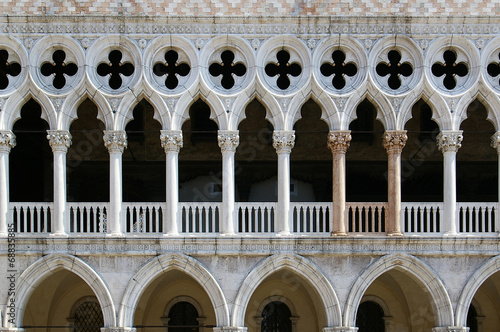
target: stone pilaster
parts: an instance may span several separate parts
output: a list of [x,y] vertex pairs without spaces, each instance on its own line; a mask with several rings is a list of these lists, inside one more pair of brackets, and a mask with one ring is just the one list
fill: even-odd
[[277,234],[285,236],[291,234],[291,219],[289,215],[290,203],[290,154],[293,147],[294,147],[295,137],[294,131],[274,131],[273,136],[273,146],[276,150],[278,155],[278,203],[277,207],[278,221]]
[[437,137],[437,144],[438,148],[443,154],[443,173],[444,177],[443,182],[443,189],[444,197],[443,201],[444,205],[444,219],[443,226],[444,235],[450,235],[452,236],[457,234],[456,215],[456,206],[457,202],[456,195],[456,154],[461,146],[462,139],[463,141],[462,131],[442,131]]
[[391,130],[385,132],[383,136],[383,145],[387,152],[388,156],[388,205],[386,217],[386,233],[390,236],[402,236],[400,214],[401,216],[401,153],[406,143],[407,139],[406,131],[401,131]]
[[54,203],[54,218],[52,218],[52,236],[67,236],[67,232],[68,228],[66,214],[66,157],[67,151],[71,144],[71,134],[65,130],[47,130],[47,138],[53,152],[53,173],[54,195],[53,199]]
[[221,235],[235,235],[235,227],[234,222],[235,218],[234,214],[235,210],[235,159],[235,153],[236,149],[239,144],[239,131],[218,131],[218,142],[222,155],[222,183],[223,187],[222,192],[222,216]]
[[347,235],[345,217],[346,193],[345,176],[346,178],[345,154],[350,145],[351,137],[350,131],[329,131],[327,144],[332,153],[333,167],[332,181],[333,195],[333,206],[332,217],[331,234],[338,236]]
[[9,212],[8,206],[9,202],[9,154],[12,148],[14,148],[16,144],[15,136],[12,132],[8,131],[0,131],[0,237],[7,236],[8,232]]
[[127,145],[126,131],[104,131],[104,143],[110,154],[110,204],[108,214],[108,233],[112,236],[122,236],[121,226],[122,194],[122,154]]
[[178,213],[178,193],[179,189],[178,182],[178,154],[183,145],[183,136],[181,130],[162,130],[160,133],[161,144],[164,149],[166,156],[166,215],[163,222],[163,231],[165,235],[175,236],[179,234]]

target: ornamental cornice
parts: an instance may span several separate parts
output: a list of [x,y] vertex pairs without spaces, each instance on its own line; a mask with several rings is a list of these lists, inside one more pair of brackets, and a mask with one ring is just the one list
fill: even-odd
[[164,149],[165,153],[170,152],[168,151],[173,151],[178,153],[183,146],[183,138],[182,131],[180,130],[161,130],[160,136],[161,144],[161,145]]
[[458,152],[458,149],[460,149],[463,138],[462,131],[443,131],[438,134],[436,143],[438,148],[442,153],[449,152]]
[[350,143],[352,139],[351,132],[349,131],[330,131],[328,135],[328,139],[327,144],[330,149],[332,152],[332,154],[337,153],[346,153],[346,152],[350,145]]
[[407,131],[386,131],[383,135],[383,145],[385,149],[386,149],[388,153],[401,153],[405,145],[408,138],[406,132]]
[[120,131],[110,130],[108,131],[104,131],[104,135],[103,138],[105,146],[108,150],[110,153],[115,152],[123,153],[124,150],[127,146],[127,139],[126,132],[124,131]]
[[53,152],[59,151],[66,152],[72,143],[71,140],[72,137],[69,131],[63,130],[48,130],[47,132],[47,136],[46,136],[49,141],[49,145],[51,146]]
[[218,144],[221,149],[222,152],[229,151],[235,152],[239,144],[239,132],[237,131],[218,131]]
[[283,153],[291,153],[291,151],[294,146],[295,140],[295,136],[294,131],[274,131],[273,134],[273,146],[276,150],[278,154]]
[[5,152],[9,153],[11,149],[15,147],[16,145],[16,136],[10,131],[0,131],[0,152]]

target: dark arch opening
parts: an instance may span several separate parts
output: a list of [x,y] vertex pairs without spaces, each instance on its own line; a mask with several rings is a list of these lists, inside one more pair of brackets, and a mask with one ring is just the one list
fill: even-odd
[[358,332],[385,332],[384,312],[380,305],[373,301],[366,301],[361,303],[358,309],[356,317],[356,325],[359,329]]
[[273,301],[266,305],[263,310],[262,313],[261,332],[292,332],[291,312],[287,305],[279,301]]
[[467,327],[469,327],[469,332],[478,332],[478,322],[477,318],[478,316],[476,308],[471,304],[468,311],[467,318]]
[[198,313],[195,307],[191,303],[184,301],[174,304],[169,311],[168,318],[169,318],[168,325],[168,331],[177,332],[195,332],[199,331],[199,327],[194,327],[199,325],[198,318]]
[[11,151],[9,157],[10,183],[10,201],[15,202],[49,202],[53,200],[53,154],[47,138],[48,123],[41,118],[42,110],[40,105],[31,98],[21,109],[21,118],[15,122],[12,130],[16,137],[17,144]]

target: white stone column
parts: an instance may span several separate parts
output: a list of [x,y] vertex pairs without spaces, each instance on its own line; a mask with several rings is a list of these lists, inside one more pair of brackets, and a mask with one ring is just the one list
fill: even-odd
[[[498,172],[497,170],[498,180],[497,188],[498,196],[498,201],[500,204],[500,131],[495,133],[495,134],[491,136],[491,147],[495,148],[497,152],[498,158],[497,166]],[[497,213],[495,213],[495,227],[494,231],[500,231],[500,215]],[[500,232],[499,235],[500,237]]]
[[249,329],[246,327],[231,327],[227,326],[229,327],[214,327],[213,330],[215,332],[245,332]]
[[470,328],[466,327],[435,327],[431,330],[434,332],[468,332]]
[[104,143],[110,154],[110,200],[109,209],[107,217],[108,223],[108,234],[111,236],[122,236],[121,224],[122,196],[122,154],[127,145],[126,131],[117,131],[111,130],[109,131],[104,131]]
[[8,235],[9,209],[9,154],[11,150],[16,144],[15,135],[10,131],[0,131],[0,238]]
[[183,138],[181,130],[162,130],[160,136],[161,144],[164,149],[166,156],[166,211],[163,222],[163,231],[165,235],[171,236],[175,236],[179,234],[178,215],[178,193],[179,189],[178,182],[178,154],[183,145]]
[[407,139],[406,131],[401,131],[391,130],[385,132],[383,136],[383,143],[384,147],[387,151],[388,157],[388,206],[386,216],[386,232],[388,236],[402,236],[401,227],[401,153],[406,143]]
[[221,235],[235,235],[235,229],[234,222],[235,198],[235,153],[236,149],[239,144],[239,138],[238,131],[224,131],[218,130],[218,143],[222,153],[222,202]]
[[54,201],[54,208],[52,222],[52,236],[67,236],[67,231],[69,228],[67,227],[66,200],[66,157],[67,151],[71,144],[71,136],[68,130],[47,130],[47,137],[53,153],[53,165]]
[[278,235],[286,236],[291,234],[291,226],[290,228],[291,221],[289,216],[290,204],[290,156],[291,150],[294,146],[295,136],[293,131],[274,131],[273,136],[273,147],[276,149],[278,157],[278,192],[277,215],[277,227],[276,231]]
[[330,212],[332,216],[332,225],[330,226],[331,234],[335,236],[342,236],[347,235],[346,228],[345,214],[346,198],[346,173],[345,158],[346,152],[350,145],[351,137],[350,131],[330,131],[328,135],[328,140],[327,144],[332,153],[333,163],[332,185],[333,193],[332,199],[333,201],[333,211]]
[[456,194],[456,155],[463,139],[462,131],[442,131],[437,137],[437,144],[438,148],[443,154],[443,164],[444,170],[443,174],[444,178],[443,185],[444,185],[443,192],[444,196],[443,200],[444,206],[444,217],[442,230],[446,236],[447,235],[452,236],[457,234],[456,215],[456,207],[457,203]]
[[136,332],[136,328],[132,327],[103,327],[99,330],[101,330],[101,332]]
[[325,327],[321,330],[324,332],[354,332],[358,331],[359,328],[357,327]]

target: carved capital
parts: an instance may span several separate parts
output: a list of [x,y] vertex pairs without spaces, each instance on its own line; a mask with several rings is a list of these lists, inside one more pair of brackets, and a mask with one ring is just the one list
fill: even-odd
[[162,130],[160,135],[161,145],[164,149],[165,153],[169,151],[174,151],[178,153],[183,146],[183,138],[182,131],[180,130]]
[[496,149],[498,154],[500,154],[500,132],[497,132],[491,136],[491,144],[490,142],[491,147],[492,147]]
[[383,135],[383,145],[385,149],[386,149],[388,153],[398,153],[400,154],[405,145],[408,138],[406,132],[407,131],[400,131],[392,130],[390,131],[386,131]]
[[330,149],[332,152],[332,154],[339,153],[346,153],[347,149],[349,148],[352,137],[350,131],[330,131],[328,135],[328,139],[327,144]]
[[237,131],[218,131],[218,144],[221,149],[222,152],[226,151],[230,151],[235,152],[239,144],[239,132]]
[[273,134],[273,146],[276,150],[278,154],[281,153],[291,153],[291,149],[294,147],[295,137],[294,131],[274,131]]
[[462,131],[443,131],[438,134],[437,139],[437,147],[442,153],[451,151],[456,153],[461,146],[461,143],[463,139]]
[[16,138],[14,134],[10,131],[0,131],[0,152],[5,152],[10,153],[11,148],[15,147],[16,143]]
[[66,152],[70,146],[72,142],[71,139],[71,135],[69,131],[63,130],[47,130],[47,136],[46,136],[49,141],[49,145],[51,146],[53,152],[59,151]]
[[126,132],[124,131],[120,131],[110,130],[108,131],[104,131],[104,138],[103,136],[104,143],[106,147],[110,153],[114,152],[118,152],[123,153],[124,150],[127,146],[127,139]]

